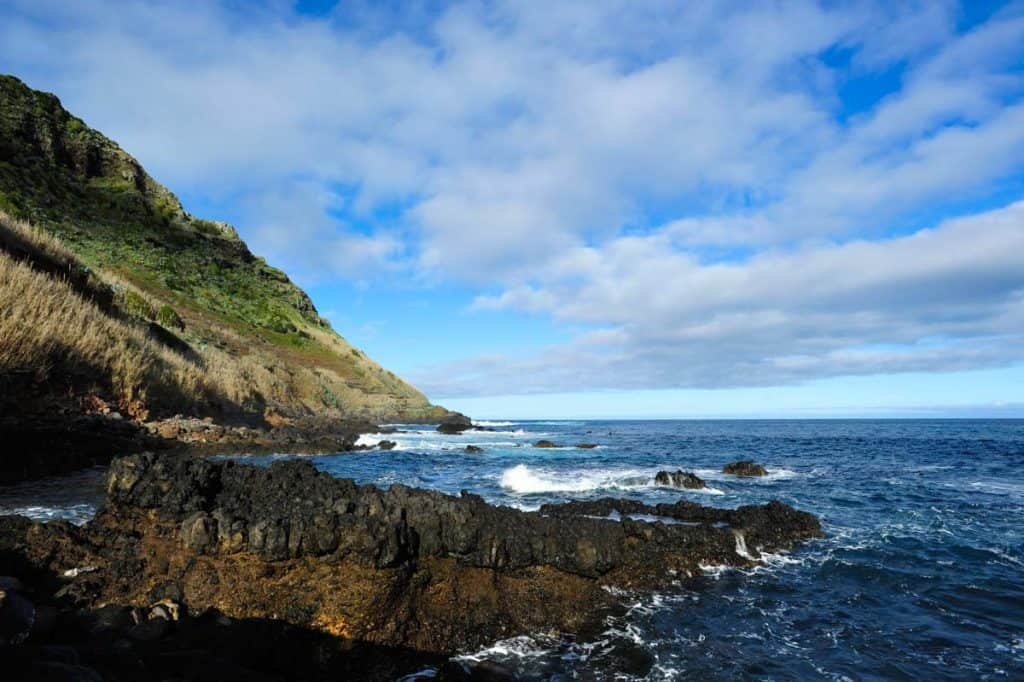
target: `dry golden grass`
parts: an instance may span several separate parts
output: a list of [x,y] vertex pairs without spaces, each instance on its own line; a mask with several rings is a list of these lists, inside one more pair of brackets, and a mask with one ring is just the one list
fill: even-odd
[[[202,329],[201,338],[208,340],[213,336],[235,351],[227,352],[210,343],[192,341],[192,353],[181,354],[153,338],[145,326],[115,312],[105,311],[90,299],[89,292],[101,288],[115,292],[134,291],[155,308],[163,302],[112,272],[90,272],[88,290],[73,286],[64,273],[85,271],[73,253],[54,237],[0,212],[0,376],[32,375],[38,382],[51,382],[77,390],[109,392],[130,414],[262,412],[268,408],[290,416],[369,416],[395,414],[423,399],[419,395],[333,334],[316,330],[317,339],[355,369],[342,373],[323,366],[307,366],[290,361],[288,356],[259,350],[229,329]],[[367,390],[366,383],[381,386],[386,392]]]
[[77,295],[65,281],[37,271],[0,251],[0,375],[33,374],[37,381],[55,380],[70,384],[92,383],[98,390],[108,391],[129,411],[145,406],[162,413],[219,410],[261,411],[266,406],[292,414],[354,413],[381,407],[329,370],[287,366],[272,356],[256,353],[235,356],[210,346],[200,351],[198,361],[187,358],[153,340],[143,328],[107,315],[94,304]]
[[66,282],[34,270],[27,264],[17,262],[6,254],[0,254],[0,373],[11,374],[32,372],[39,381],[57,378],[93,380],[101,387],[111,390],[123,404],[156,400],[179,404],[204,396],[206,387],[201,369],[153,341],[140,329],[104,314],[98,307],[77,295]]
[[7,243],[26,247],[30,252],[34,251],[36,256],[43,256],[55,263],[69,268],[77,264],[77,260],[73,253],[57,238],[42,230],[24,221],[15,218],[0,210],[0,240]]

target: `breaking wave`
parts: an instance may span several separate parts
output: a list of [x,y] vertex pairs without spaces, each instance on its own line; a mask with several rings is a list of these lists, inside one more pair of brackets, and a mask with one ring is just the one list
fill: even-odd
[[607,488],[633,488],[647,486],[651,480],[650,475],[645,472],[617,470],[598,470],[574,473],[546,471],[534,469],[524,464],[519,464],[503,471],[500,478],[500,484],[502,488],[521,494],[528,494],[558,492],[583,492]]
[[[531,494],[565,492],[585,492],[606,489],[635,489],[656,486],[651,471],[634,469],[598,469],[586,471],[567,472],[536,469],[524,464],[518,464],[503,471],[500,477],[500,486],[504,489],[520,494]],[[712,487],[701,489],[677,489],[681,492],[689,492],[716,495],[723,495],[725,491]]]

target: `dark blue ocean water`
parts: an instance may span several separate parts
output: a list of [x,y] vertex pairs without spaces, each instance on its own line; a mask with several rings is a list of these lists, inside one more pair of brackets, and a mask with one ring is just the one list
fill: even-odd
[[[399,442],[396,450],[310,457],[317,467],[337,475],[385,485],[395,482],[453,492],[468,488],[493,502],[532,510],[545,502],[604,496],[623,496],[655,502],[686,498],[723,508],[778,499],[821,516],[827,537],[745,572],[709,566],[701,576],[660,595],[621,594],[626,611],[608,616],[604,631],[567,644],[554,633],[537,633],[497,643],[486,651],[465,653],[504,660],[527,679],[564,680],[719,678],[723,679],[1024,679],[1024,421],[773,421],[495,422],[493,431],[446,437],[423,427],[402,427],[399,434],[364,438],[368,444],[385,437]],[[692,470],[709,482],[710,491],[681,491],[653,486],[654,473],[664,468]],[[744,457],[763,463],[771,474],[763,479],[737,479],[717,473],[725,463]],[[564,444],[597,443],[600,448],[543,450],[528,446],[541,437]],[[462,452],[466,444],[484,447],[482,455]]]

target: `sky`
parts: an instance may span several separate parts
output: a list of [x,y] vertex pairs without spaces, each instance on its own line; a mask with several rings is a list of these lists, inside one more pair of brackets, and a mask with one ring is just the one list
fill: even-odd
[[883,1],[668,2],[659,0],[528,2],[207,2],[6,0],[0,7],[0,70],[59,96],[67,108],[121,144],[197,216],[231,222],[254,251],[291,274],[341,334],[440,403],[480,418],[1024,416],[1024,2]]

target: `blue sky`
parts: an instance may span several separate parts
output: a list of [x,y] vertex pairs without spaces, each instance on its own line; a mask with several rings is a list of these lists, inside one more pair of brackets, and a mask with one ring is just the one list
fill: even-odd
[[294,276],[342,335],[446,405],[480,417],[1024,416],[1024,74],[1024,4],[1017,2],[665,2],[661,0],[541,3],[209,2],[12,0],[0,7],[0,69],[61,97],[66,106],[128,149],[196,215],[230,221],[256,251]]

